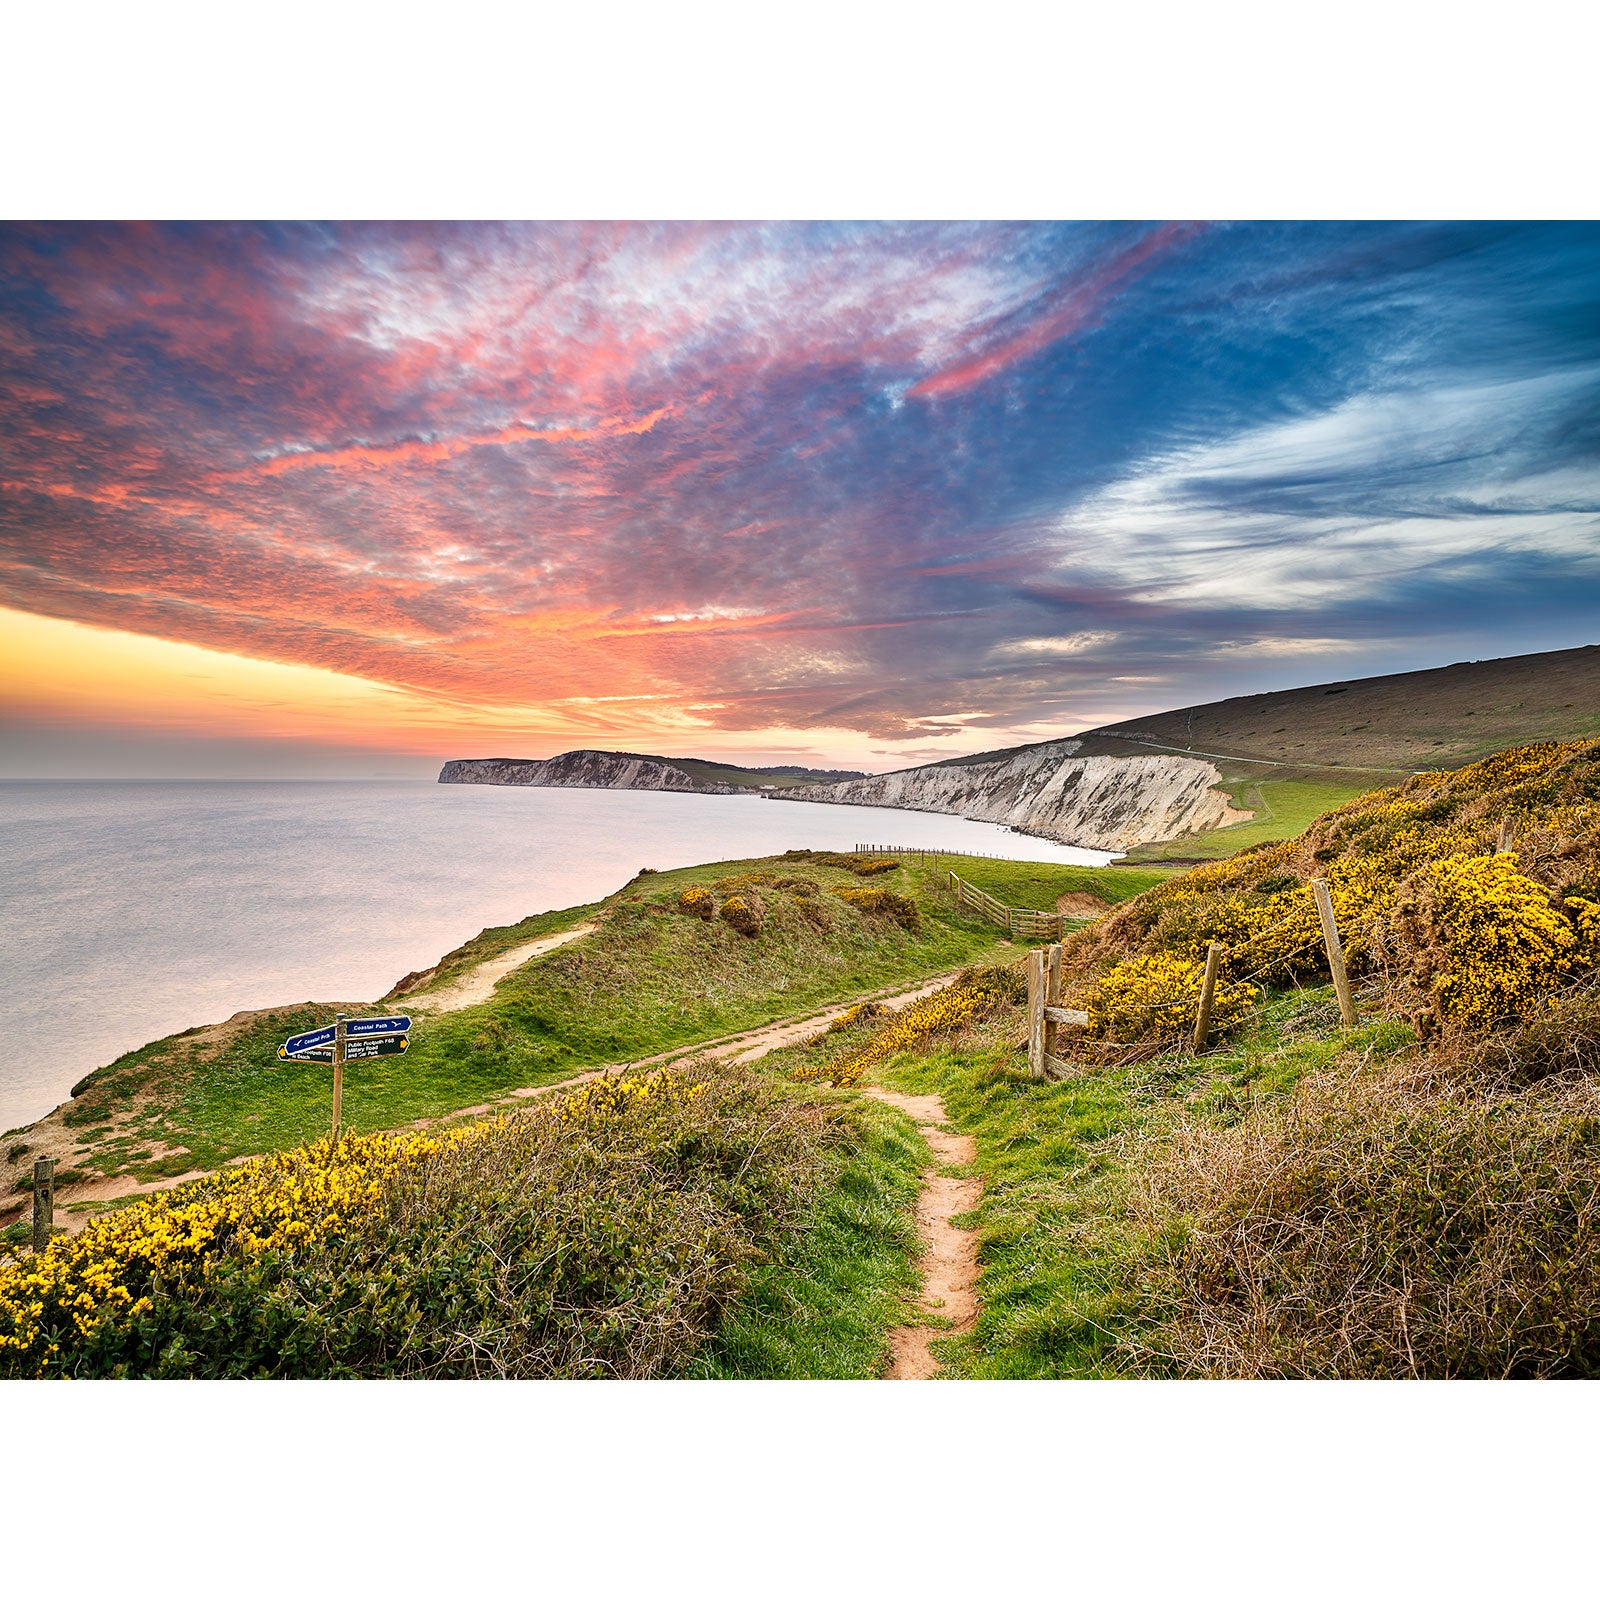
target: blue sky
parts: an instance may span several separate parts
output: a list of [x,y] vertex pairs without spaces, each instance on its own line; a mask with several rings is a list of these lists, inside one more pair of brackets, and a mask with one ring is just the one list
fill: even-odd
[[[1600,586],[1600,227],[1589,224],[1182,224],[16,226],[0,228],[0,603],[36,621],[37,658],[99,631],[105,684],[83,663],[69,695],[38,670],[6,694],[16,748],[59,766],[100,747],[113,770],[137,770],[137,748],[271,751],[310,770],[597,745],[889,768],[1245,691],[1594,642]],[[117,638],[179,650],[131,704]],[[229,687],[238,660],[282,668],[278,686]]]

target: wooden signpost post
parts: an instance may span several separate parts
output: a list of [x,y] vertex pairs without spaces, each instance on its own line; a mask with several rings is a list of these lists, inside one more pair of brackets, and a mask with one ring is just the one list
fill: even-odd
[[345,1013],[339,1013],[336,1018],[333,1051],[332,1128],[332,1140],[337,1144],[340,1134],[343,1072],[345,1056],[347,1019]]
[[347,1061],[402,1054],[407,1050],[412,1019],[404,1015],[348,1020],[346,1014],[339,1012],[333,1025],[291,1037],[278,1048],[279,1059],[330,1062],[333,1067],[332,1137],[337,1143],[341,1125],[343,1070]]

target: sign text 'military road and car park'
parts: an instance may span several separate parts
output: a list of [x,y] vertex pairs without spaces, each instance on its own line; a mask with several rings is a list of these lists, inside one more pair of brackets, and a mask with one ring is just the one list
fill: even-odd
[[[408,1049],[409,1041],[405,1035],[393,1035],[385,1037],[345,1040],[344,1061],[350,1062],[362,1059],[400,1055]],[[290,1053],[280,1046],[280,1058],[328,1063],[333,1063],[335,1047],[332,1043]]]

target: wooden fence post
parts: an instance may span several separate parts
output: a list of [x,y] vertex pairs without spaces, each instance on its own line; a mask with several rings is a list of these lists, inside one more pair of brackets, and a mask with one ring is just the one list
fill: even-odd
[[1510,850],[1515,836],[1515,823],[1512,817],[1508,815],[1501,818],[1496,848],[1496,853],[1502,853]]
[[49,1245],[54,1213],[53,1180],[55,1158],[42,1157],[35,1160],[33,1179],[33,1247],[35,1254],[42,1254]]
[[[1059,1008],[1060,1004],[1062,979],[1062,948],[1058,942],[1049,946],[1045,952],[1045,968],[1043,990],[1043,1008]],[[1058,1037],[1059,1025],[1045,1009],[1042,1032],[1041,1053],[1041,1065],[1048,1075],[1053,1057],[1058,1057]]]
[[1216,980],[1223,950],[1222,944],[1211,942],[1208,946],[1193,1037],[1193,1048],[1197,1051],[1203,1049],[1208,1041]]
[[1358,1020],[1348,980],[1330,892],[1325,879],[1320,877],[1313,880],[1312,885],[1321,924],[1326,951],[1344,1026],[1355,1027]]
[[1035,948],[1028,951],[1027,970],[1029,1064],[1031,1077],[1044,1078],[1045,1028],[1044,1012],[1046,975],[1045,951]]

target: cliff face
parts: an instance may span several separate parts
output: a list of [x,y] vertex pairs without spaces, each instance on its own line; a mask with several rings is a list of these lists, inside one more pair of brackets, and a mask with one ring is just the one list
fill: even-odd
[[597,788],[618,788],[726,795],[753,794],[758,791],[716,782],[700,782],[668,762],[601,751],[578,750],[544,760],[485,759],[453,760],[445,763],[438,781],[442,783]]
[[1113,850],[1208,830],[1249,815],[1231,809],[1226,795],[1212,788],[1221,775],[1210,762],[1181,756],[1073,757],[1079,741],[1064,740],[1027,749],[995,762],[958,766],[925,766],[853,781],[776,794],[772,798],[887,807],[955,814],[975,820],[1003,823],[1023,832],[1086,848]]

